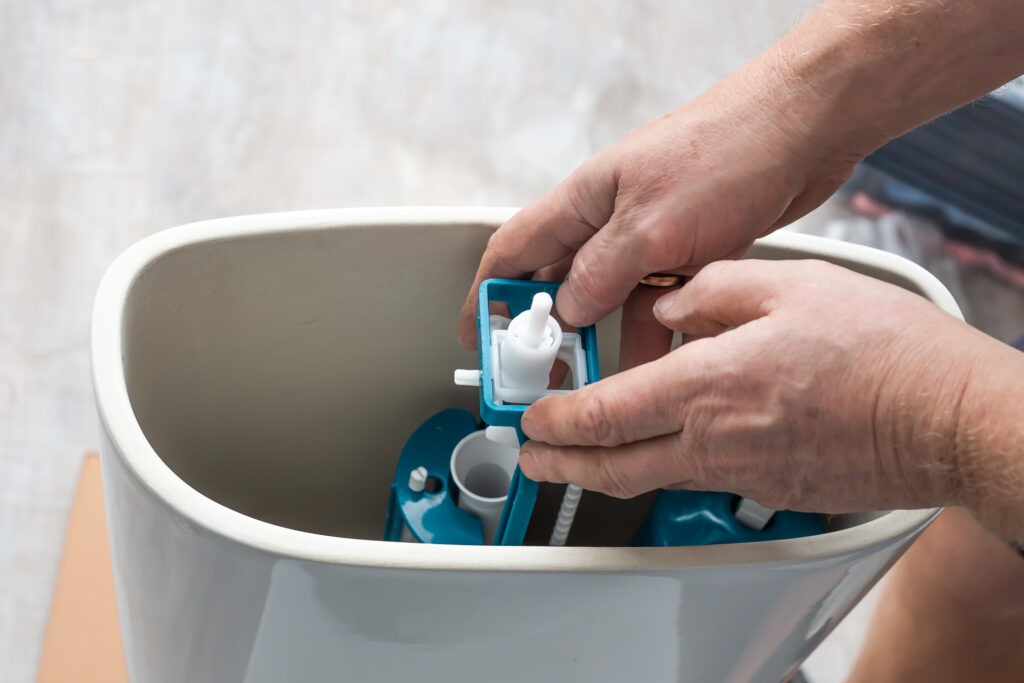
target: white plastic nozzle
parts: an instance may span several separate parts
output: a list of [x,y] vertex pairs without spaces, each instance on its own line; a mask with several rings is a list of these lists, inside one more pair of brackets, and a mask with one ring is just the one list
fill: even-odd
[[539,348],[547,330],[548,319],[554,302],[547,292],[541,292],[534,295],[530,309],[522,314],[525,323],[519,333],[519,337],[525,344]]
[[421,466],[411,471],[408,484],[409,488],[414,492],[421,492],[425,490],[426,481],[428,477],[428,471],[425,467]]
[[479,386],[482,374],[480,370],[466,369],[456,369],[454,372],[454,384],[461,386]]
[[739,503],[735,512],[735,517],[738,522],[748,528],[756,530],[763,530],[773,516],[776,511],[762,505],[748,498],[742,498]]
[[459,492],[458,507],[476,516],[483,524],[484,544],[493,544],[498,525],[507,497],[510,484],[518,462],[518,449],[488,439],[484,429],[472,433],[461,440],[453,450],[450,465],[453,480]]

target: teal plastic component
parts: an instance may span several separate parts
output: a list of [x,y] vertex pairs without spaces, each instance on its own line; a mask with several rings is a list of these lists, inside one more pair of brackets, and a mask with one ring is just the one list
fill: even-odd
[[[500,279],[489,279],[480,284],[477,314],[477,338],[478,360],[481,371],[480,398],[480,415],[484,423],[495,426],[508,426],[516,429],[520,444],[527,440],[521,429],[521,419],[529,405],[495,403],[491,353],[490,307],[492,302],[507,302],[512,318],[530,307],[533,297],[537,293],[546,292],[554,298],[561,283]],[[537,497],[538,483],[526,477],[516,468],[495,537],[495,545],[522,545]],[[586,356],[587,384],[599,380],[599,365],[597,348],[596,327],[589,326],[577,330]]]
[[821,515],[789,511],[777,511],[762,531],[751,529],[737,522],[734,512],[740,498],[734,494],[683,490],[660,490],[652,508],[633,541],[633,546],[687,546],[738,543],[803,537],[825,533]]
[[[455,446],[467,435],[482,428],[473,415],[465,410],[447,409],[429,418],[407,440],[400,455],[390,492],[384,540],[399,541],[405,526],[419,542],[476,545],[483,544],[483,526],[476,517],[457,507],[453,493],[455,489],[450,472],[450,459]],[[491,354],[490,303],[507,302],[512,317],[529,308],[535,294],[546,291],[554,297],[561,283],[490,279],[481,284],[477,321],[479,366],[481,370],[480,415],[486,425],[514,427],[521,445],[527,439],[521,428],[521,419],[529,405],[495,403]],[[537,497],[538,483],[525,477],[516,467],[495,536],[495,545],[522,545]],[[587,384],[599,379],[596,330],[592,326],[578,330],[586,360]],[[416,492],[409,488],[410,473],[420,466],[428,468],[428,479],[438,482],[439,490]]]
[[[472,413],[458,409],[446,409],[430,418],[414,431],[403,447],[396,467],[395,480],[391,485],[384,540],[399,541],[404,524],[416,539],[424,543],[483,545],[483,529],[480,520],[471,514],[457,507],[451,493],[455,489],[450,474],[450,459],[455,446],[466,436],[481,428]],[[410,489],[408,484],[411,472],[422,465],[428,472],[428,482],[435,479],[439,490],[417,492]]]

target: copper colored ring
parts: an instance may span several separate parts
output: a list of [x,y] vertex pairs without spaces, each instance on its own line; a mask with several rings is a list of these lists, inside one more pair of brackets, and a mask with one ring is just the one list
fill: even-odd
[[653,287],[666,288],[680,285],[683,281],[683,277],[679,275],[662,273],[654,273],[642,278],[639,284]]

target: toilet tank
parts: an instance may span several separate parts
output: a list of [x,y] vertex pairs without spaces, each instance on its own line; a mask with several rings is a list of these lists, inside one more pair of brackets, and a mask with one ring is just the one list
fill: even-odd
[[[481,208],[402,208],[299,212],[220,219],[166,230],[133,245],[110,267],[97,293],[92,332],[93,376],[102,432],[102,465],[121,625],[130,677],[137,683],[194,681],[614,681],[777,682],[785,679],[907,548],[937,511],[888,511],[827,517],[827,533],[809,538],[699,547],[635,548],[627,544],[652,502],[649,495],[625,502],[586,492],[568,547],[544,547],[562,489],[544,484],[525,545],[518,547],[432,545],[381,541],[394,466],[404,440],[429,416],[448,406],[476,410],[476,394],[452,385],[452,369],[475,366],[475,354],[459,348],[455,335],[459,312],[488,237],[513,211]],[[956,316],[960,313],[947,291],[919,266],[884,252],[810,236],[780,233],[758,241],[747,256],[768,259],[821,258],[914,291]],[[603,372],[616,366],[618,321],[613,316],[598,326]]]

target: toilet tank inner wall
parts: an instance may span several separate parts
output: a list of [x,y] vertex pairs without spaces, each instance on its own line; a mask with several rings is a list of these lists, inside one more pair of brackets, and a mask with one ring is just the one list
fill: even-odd
[[[452,385],[452,369],[476,367],[476,354],[460,348],[454,336],[461,305],[493,225],[455,225],[387,225],[284,232],[195,243],[162,255],[139,274],[126,301],[123,344],[127,387],[135,416],[156,453],[179,477],[202,494],[237,511],[274,524],[317,533],[367,539],[380,539],[395,462],[404,440],[423,420],[445,407],[477,408],[477,391]],[[617,368],[618,314],[598,325],[604,376]],[[755,245],[750,256],[782,259],[792,255],[769,245]],[[888,273],[868,272],[892,281]],[[908,281],[893,282],[914,290]]]

